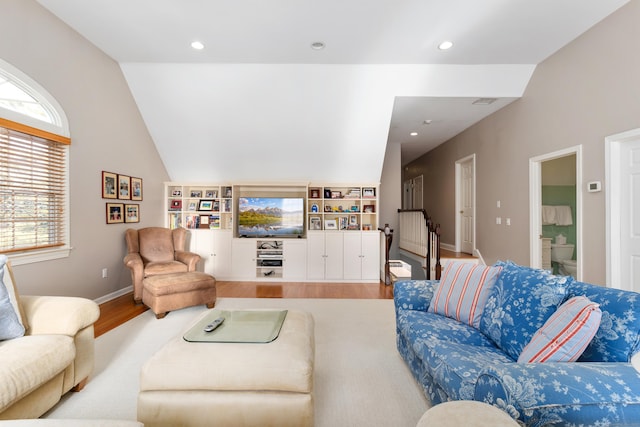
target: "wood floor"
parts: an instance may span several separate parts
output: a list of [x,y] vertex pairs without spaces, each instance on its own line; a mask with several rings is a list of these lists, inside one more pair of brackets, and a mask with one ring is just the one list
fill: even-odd
[[[393,299],[393,286],[385,286],[381,281],[379,284],[308,282],[254,282],[216,281],[216,288],[217,297],[257,298],[332,298],[355,299]],[[94,326],[95,336],[97,337],[148,310],[147,306],[134,304],[132,293],[129,293],[104,303],[100,305],[100,317]]]

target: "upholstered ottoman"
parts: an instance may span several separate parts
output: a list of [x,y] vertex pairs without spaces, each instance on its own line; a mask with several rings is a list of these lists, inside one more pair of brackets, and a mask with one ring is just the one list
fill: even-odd
[[268,343],[231,343],[187,342],[180,335],[168,343],[147,361],[142,368],[138,401],[138,420],[148,427],[161,426],[260,426],[297,427],[312,426],[314,421],[313,402],[313,378],[315,349],[313,317],[308,313],[289,310],[276,339]]
[[205,305],[209,308],[213,308],[216,301],[216,290],[214,277],[205,273],[195,272],[186,272],[156,275],[147,277],[143,280],[142,302],[150,308],[156,315],[158,319],[163,318],[170,311],[182,308],[198,305]]

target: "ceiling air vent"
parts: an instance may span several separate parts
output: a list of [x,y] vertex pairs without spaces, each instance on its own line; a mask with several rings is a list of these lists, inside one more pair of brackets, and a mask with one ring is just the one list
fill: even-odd
[[498,98],[479,98],[472,102],[474,103],[471,104],[478,105],[489,105],[498,100],[496,99]]

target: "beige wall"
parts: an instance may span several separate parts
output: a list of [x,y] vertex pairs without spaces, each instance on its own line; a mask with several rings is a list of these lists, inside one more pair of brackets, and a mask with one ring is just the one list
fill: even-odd
[[[444,243],[455,244],[454,181],[454,162],[472,153],[477,153],[477,247],[488,265],[499,259],[511,259],[525,265],[529,265],[529,158],[578,145],[583,146],[583,182],[577,184],[583,195],[583,279],[594,283],[605,284],[605,192],[586,193],[586,182],[605,179],[604,137],[640,126],[640,2],[633,1],[626,5],[538,66],[523,97],[412,163],[404,172],[403,180],[423,173],[425,180],[425,206],[430,215],[442,225]],[[495,216],[511,217],[511,227],[495,225]],[[496,208],[496,200],[501,200],[501,209]]]
[[[135,226],[162,225],[162,184],[168,176],[144,124],[118,64],[111,59],[32,0],[0,0],[0,57],[31,77],[53,95],[63,108],[69,121],[72,141],[70,159],[71,242],[73,249],[69,258],[59,260],[15,266],[15,273],[20,291],[24,294],[71,295],[95,299],[122,289],[131,283],[128,271],[123,268],[122,259],[125,255],[124,234],[127,224],[105,225],[105,200],[101,199],[100,184],[102,170],[143,178],[144,201],[140,202],[141,223]],[[101,279],[101,270],[106,267],[110,273],[107,279]]]

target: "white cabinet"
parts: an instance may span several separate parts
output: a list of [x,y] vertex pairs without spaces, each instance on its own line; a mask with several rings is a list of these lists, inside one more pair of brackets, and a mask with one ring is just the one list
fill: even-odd
[[307,236],[307,278],[310,280],[338,280],[343,279],[344,252],[343,235],[346,233],[329,231],[321,232],[312,232],[310,231]]
[[216,279],[227,279],[231,277],[231,253],[229,249],[231,246],[232,234],[231,230],[221,230],[200,229],[196,230],[191,230],[190,243],[190,250],[200,255],[202,259],[203,270],[205,273],[213,275]]
[[256,243],[255,239],[242,239],[234,238],[232,241],[232,275],[235,280],[255,280],[256,276]]
[[297,280],[302,281],[306,279],[307,253],[307,242],[303,239],[292,239],[290,240],[285,240],[284,245],[283,278],[287,280]]
[[380,236],[379,232],[346,232],[344,235],[344,280],[353,280],[379,281],[380,252],[379,247]]

